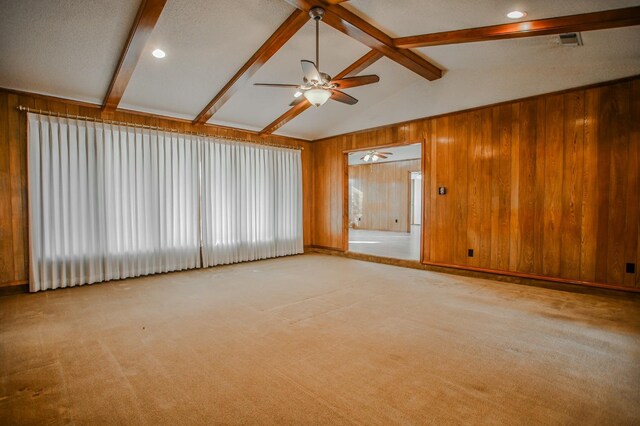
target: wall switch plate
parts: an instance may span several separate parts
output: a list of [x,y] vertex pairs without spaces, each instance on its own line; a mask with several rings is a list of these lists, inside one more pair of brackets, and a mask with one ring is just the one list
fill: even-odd
[[626,273],[629,273],[634,274],[635,272],[635,263],[626,263]]

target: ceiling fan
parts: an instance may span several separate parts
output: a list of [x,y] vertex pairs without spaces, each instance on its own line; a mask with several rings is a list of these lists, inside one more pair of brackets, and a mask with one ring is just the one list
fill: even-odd
[[374,150],[371,150],[366,152],[364,156],[359,159],[365,162],[376,162],[380,160],[380,159],[384,159],[389,158],[387,157],[394,154],[390,152],[382,152]]
[[343,78],[334,80],[326,73],[320,72],[319,67],[319,22],[323,17],[325,12],[323,8],[319,7],[314,7],[309,12],[310,17],[315,20],[316,30],[316,61],[301,60],[301,64],[303,72],[303,83],[299,85],[293,84],[285,84],[255,83],[256,86],[263,86],[289,88],[296,88],[295,99],[291,102],[290,106],[294,106],[302,102],[305,98],[312,104],[317,107],[321,106],[330,98],[336,101],[351,105],[356,104],[359,100],[337,89],[344,89],[376,83],[381,79],[376,75],[369,75]]

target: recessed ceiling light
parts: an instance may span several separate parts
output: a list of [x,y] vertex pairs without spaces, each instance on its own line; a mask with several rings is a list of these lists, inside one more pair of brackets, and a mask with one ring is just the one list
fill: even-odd
[[153,56],[157,58],[164,58],[166,55],[164,51],[160,49],[155,49],[152,53]]
[[527,12],[515,10],[515,11],[508,12],[506,16],[511,19],[519,19],[524,17],[527,16]]

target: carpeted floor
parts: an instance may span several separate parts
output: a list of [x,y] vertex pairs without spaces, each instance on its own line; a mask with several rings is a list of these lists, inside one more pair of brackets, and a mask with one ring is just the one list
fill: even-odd
[[168,274],[35,294],[0,297],[0,424],[380,424],[640,424],[640,307],[637,296],[576,293],[427,272],[322,255],[308,255]]

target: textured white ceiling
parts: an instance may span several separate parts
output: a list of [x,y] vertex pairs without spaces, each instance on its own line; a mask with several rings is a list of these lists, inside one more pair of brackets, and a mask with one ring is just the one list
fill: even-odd
[[[237,0],[229,1],[193,0],[168,0],[143,56],[138,64],[122,100],[122,107],[162,113],[191,119],[195,117],[265,41],[295,9],[285,2],[277,0]],[[149,53],[156,48],[162,48],[167,56],[159,61]]]
[[[361,101],[356,106],[349,106],[330,101],[321,108],[311,108],[278,130],[278,134],[313,139],[563,89],[640,74],[640,27],[583,32],[584,47],[561,48],[553,36],[424,48],[415,51],[445,68],[444,78],[429,82],[388,59],[382,58],[362,74],[376,73],[381,77],[380,83],[347,91]],[[123,97],[120,107],[193,119],[294,9],[283,0],[168,0],[157,26]],[[98,103],[102,101],[141,0],[55,0],[0,0],[0,86]],[[396,37],[507,22],[505,12],[517,8],[526,10],[533,19],[640,5],[640,0],[499,0],[481,2],[474,0],[396,0],[392,2],[373,0],[352,0],[343,5]],[[237,93],[209,121],[258,131],[287,110],[293,91],[252,86],[254,82],[298,83],[301,78],[299,59],[314,59],[313,26],[311,21],[297,34]],[[366,47],[330,27],[321,25],[321,69],[333,76],[368,51]],[[158,46],[167,52],[165,60],[154,59],[149,53]]]
[[513,10],[528,11],[528,16],[522,20],[546,18],[634,6],[639,4],[637,0],[483,0],[395,0],[391,1],[369,0],[351,0],[341,5],[364,18],[393,37],[399,37],[499,24],[514,21],[506,17],[506,13]]
[[76,0],[0,0],[0,87],[15,89],[58,96],[90,102],[102,102],[117,64],[140,4],[140,0],[102,0],[98,1]]

